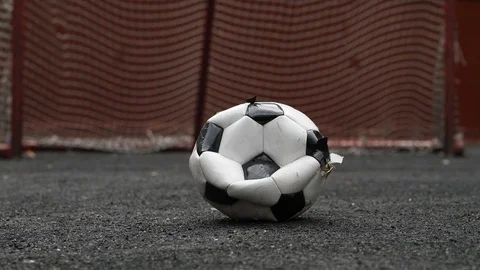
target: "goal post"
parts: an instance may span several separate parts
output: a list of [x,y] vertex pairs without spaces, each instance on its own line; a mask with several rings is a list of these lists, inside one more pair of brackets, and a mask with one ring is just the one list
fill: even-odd
[[201,126],[212,115],[256,94],[260,101],[270,100],[288,104],[306,113],[330,139],[331,147],[392,148],[443,148],[450,153],[457,122],[456,116],[453,49],[455,20],[452,0],[352,1],[267,1],[187,0],[171,2],[120,0],[90,1],[45,1],[3,0],[0,4],[0,153],[20,155],[23,148],[75,148],[132,153],[145,153],[174,148],[190,149]]
[[11,104],[11,71],[10,66],[11,58],[10,54],[11,50],[11,46],[10,42],[11,38],[11,27],[10,23],[12,14],[12,7],[3,3],[0,7],[0,154],[3,156],[8,156],[10,148],[10,133],[11,125],[10,127],[11,120],[10,116],[12,107]]
[[[444,65],[445,69],[444,102],[445,106],[444,111],[444,137],[443,148],[446,155],[455,154],[455,152],[463,152],[463,149],[457,149],[459,148],[463,148],[463,144],[455,147],[454,136],[456,123],[455,114],[456,89],[455,86],[455,50],[454,52],[456,18],[455,17],[455,0],[445,0],[445,47]],[[456,142],[462,144],[464,142]]]
[[10,132],[11,136],[10,140],[11,145],[7,155],[10,156],[20,156],[22,151],[23,144],[23,120],[22,116],[23,112],[23,74],[25,58],[24,59],[25,47],[25,24],[24,14],[25,0],[14,0],[8,3],[13,7],[13,12],[11,20],[11,53],[10,57],[11,71],[11,104],[12,108],[11,115],[11,128]]

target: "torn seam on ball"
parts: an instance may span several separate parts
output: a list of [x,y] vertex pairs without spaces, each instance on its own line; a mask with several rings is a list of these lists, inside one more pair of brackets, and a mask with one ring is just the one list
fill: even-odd
[[330,154],[328,146],[328,137],[321,137],[316,143],[316,148],[313,153],[313,157],[317,159],[319,161],[322,170],[326,168],[328,169],[330,168],[327,168],[330,161]]
[[[314,157],[320,162],[321,168],[320,168],[322,176],[326,179],[335,168],[335,167],[331,162],[330,157],[330,153],[328,145],[328,137],[319,135],[322,137],[316,142],[316,153],[314,153]],[[321,152],[322,157],[318,157]]]
[[327,179],[328,177],[335,167],[329,160],[328,162],[325,169],[321,169],[321,173],[324,178]]

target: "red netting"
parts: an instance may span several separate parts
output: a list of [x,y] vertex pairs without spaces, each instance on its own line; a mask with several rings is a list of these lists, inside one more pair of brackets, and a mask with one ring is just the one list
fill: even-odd
[[[428,147],[442,136],[444,83],[443,48],[444,10],[443,1],[415,0],[407,1],[238,1],[216,0],[210,49],[203,121],[218,111],[239,103],[251,95],[258,95],[260,100],[271,100],[289,104],[303,111],[314,120],[324,134],[332,138],[331,145],[355,145],[365,141],[376,146],[399,146],[414,143]],[[25,1],[25,19],[24,108],[24,143],[45,146],[61,146],[123,151],[151,151],[182,145],[188,145],[192,140],[202,62],[208,1],[104,0],[45,1]],[[8,15],[0,7],[1,69],[8,76],[9,39]],[[9,119],[2,110],[0,129]],[[2,81],[2,89],[10,89],[9,84]],[[5,103],[4,95],[0,92],[1,104]]]
[[189,143],[193,130],[197,91],[200,72],[206,7],[205,1],[180,1],[168,2],[152,0],[148,1],[118,0],[86,1],[65,0],[61,1],[26,1],[26,41],[24,83],[24,140],[45,146],[54,145],[128,151],[156,150]]
[[214,113],[254,94],[259,95],[262,100],[273,100],[286,103],[302,110],[313,119],[322,131],[330,137],[351,144],[360,138],[373,139],[372,144],[409,143],[405,140],[430,143],[436,138],[441,139],[440,121],[443,110],[442,104],[443,54],[441,46],[444,17],[443,1],[276,1],[237,1],[217,0],[210,57],[211,59],[205,119]]
[[11,26],[10,22],[12,17],[12,1],[3,0],[5,1],[0,1],[0,149],[4,149],[8,148],[7,144],[9,143],[10,139],[11,99]]

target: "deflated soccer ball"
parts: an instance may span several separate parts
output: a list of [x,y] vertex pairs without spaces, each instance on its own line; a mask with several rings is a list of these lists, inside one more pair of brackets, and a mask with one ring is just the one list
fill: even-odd
[[318,197],[323,183],[333,167],[332,163],[341,162],[343,158],[328,151],[327,137],[322,136],[317,127],[306,115],[288,105],[272,102],[257,102],[253,100],[218,113],[207,120],[198,137],[189,161],[190,170],[202,196],[208,203],[230,218],[240,220],[284,221],[295,218],[310,208]]

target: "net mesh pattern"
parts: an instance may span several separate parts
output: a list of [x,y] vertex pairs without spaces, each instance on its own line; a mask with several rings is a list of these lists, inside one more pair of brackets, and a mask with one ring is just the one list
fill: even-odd
[[12,30],[11,25],[12,11],[13,5],[12,0],[1,0],[0,3],[0,144],[5,145],[9,143],[10,139],[11,105],[11,60],[12,56],[11,49],[11,36]]
[[[306,113],[331,140],[333,146],[369,146],[393,146],[406,145],[429,146],[443,139],[444,53],[444,2],[435,0],[369,1],[238,1],[216,0],[208,57],[209,62],[202,122],[215,113],[242,102],[251,95],[259,95],[259,101],[275,101],[288,104]],[[200,82],[208,0],[165,1],[147,0],[84,0],[44,0],[40,1],[25,1],[25,58],[23,76],[24,93],[23,122],[24,141],[25,145],[74,147],[127,152],[151,152],[173,147],[189,147],[194,140],[193,135]],[[11,0],[2,0],[0,4],[0,142],[9,136],[10,68],[11,58],[10,38]]]
[[274,100],[291,105],[305,112],[319,127],[328,136],[346,141],[360,138],[378,140],[405,140],[430,142],[441,137],[442,127],[438,125],[443,112],[443,102],[440,98],[443,94],[443,69],[439,68],[443,60],[443,53],[440,49],[444,25],[444,9],[442,1],[279,1],[237,1],[217,0],[210,56],[211,60],[205,118],[240,99],[253,95],[259,95],[262,100]]
[[24,83],[24,131],[25,141],[43,146],[63,146],[132,152],[153,151],[179,146],[190,143],[194,118],[202,54],[206,5],[204,1],[142,1],[124,0],[80,1],[74,0],[46,1],[26,1],[25,21],[26,27],[26,41]]

